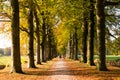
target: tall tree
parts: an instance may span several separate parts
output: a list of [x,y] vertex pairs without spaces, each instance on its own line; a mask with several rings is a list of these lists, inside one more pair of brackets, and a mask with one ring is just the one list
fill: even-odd
[[70,31],[69,40],[70,38],[69,42],[69,46],[70,54],[69,52],[70,57],[68,58],[72,59],[72,33]]
[[84,0],[83,3],[83,7],[85,7],[83,14],[83,34],[82,43],[83,47],[82,50],[82,54],[81,61],[85,63],[87,63],[87,44],[88,30],[88,13],[87,12],[88,8],[86,7],[88,7],[86,3],[87,3],[88,0]]
[[37,62],[36,60],[37,64],[41,64],[40,57],[40,30],[39,25],[40,27],[39,20],[37,13],[36,8],[34,8],[34,14],[36,22],[36,42],[37,54]]
[[43,22],[42,27],[42,45],[41,43],[42,51],[42,62],[46,62],[45,53],[45,46],[46,34],[46,30],[45,19],[46,21],[45,15],[43,10],[42,14],[42,18]]
[[34,59],[34,44],[33,46],[34,42],[34,34],[33,36],[34,32],[33,17],[33,0],[29,0],[29,2],[28,0],[29,4],[28,17],[28,22],[29,36],[29,50],[28,57],[29,55],[28,67],[31,68],[35,68]]
[[105,55],[106,51],[105,42],[105,18],[104,5],[105,0],[96,0],[96,12],[97,22],[97,26],[98,40],[98,47],[99,51],[98,49],[99,55],[99,61],[98,65],[99,63],[98,70],[102,71],[106,71],[107,70],[106,63],[106,59]]
[[11,71],[11,73],[15,72],[16,73],[23,73],[22,70],[21,66],[20,51],[20,36],[19,32],[20,34],[19,27],[19,4],[18,0],[10,0],[12,8],[12,21],[11,25],[12,31],[12,56],[11,54],[12,58]]
[[75,39],[74,37],[75,40],[75,52],[74,59],[77,60],[78,60],[78,44],[77,31],[77,27],[73,28],[75,29],[75,34],[74,32],[75,36],[74,35]]
[[52,42],[53,32],[51,28],[48,30],[48,41],[49,47],[48,45],[49,49],[49,53],[48,58],[50,61],[52,58],[52,44],[53,40]]
[[96,65],[94,63],[94,32],[95,32],[94,28],[95,24],[94,17],[94,9],[95,11],[94,6],[94,0],[90,0],[90,8],[89,12],[90,10],[89,15],[89,19],[90,19],[88,31],[89,32],[88,37],[88,51],[87,55],[88,55],[87,63],[92,66],[92,65]]

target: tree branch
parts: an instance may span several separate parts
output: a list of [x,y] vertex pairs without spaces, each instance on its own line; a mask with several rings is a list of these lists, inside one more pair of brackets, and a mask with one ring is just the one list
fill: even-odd
[[11,20],[1,20],[0,18],[0,22],[11,22]]
[[0,13],[0,16],[3,16],[8,18],[11,19],[12,17],[6,13]]
[[20,30],[25,32],[29,34],[29,33],[28,29],[22,26],[21,25]]

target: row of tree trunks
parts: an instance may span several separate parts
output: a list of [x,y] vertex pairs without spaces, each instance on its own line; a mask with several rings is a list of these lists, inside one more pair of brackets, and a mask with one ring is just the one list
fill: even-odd
[[[82,44],[83,42],[82,56],[82,60],[85,64],[87,62],[88,64],[93,65],[94,65],[93,59],[94,47],[94,12],[93,14],[94,10],[93,0],[90,0],[91,7],[90,10],[90,16],[88,19],[88,12],[87,14],[85,10],[83,14],[83,18],[84,16],[83,23],[83,37]],[[20,34],[19,27],[19,5],[18,0],[11,0],[12,12],[12,22],[11,26],[12,30],[12,60],[11,69],[11,73],[13,72],[22,73],[20,54],[20,39],[19,32]],[[105,0],[96,0],[96,13],[97,21],[98,45],[99,56],[98,69],[104,71],[108,70],[107,69],[106,64],[105,51],[106,53],[105,40],[105,16],[104,9],[105,3],[104,5]],[[38,58],[37,59],[37,63],[40,63],[40,49],[39,28],[38,26],[39,24],[36,13],[35,12],[33,8],[33,1],[31,0],[29,2],[28,18],[29,38],[29,58],[28,67],[31,68],[35,68],[34,59],[34,44],[33,46],[34,40],[34,32],[33,15],[33,11],[34,11],[36,20],[37,42],[38,42],[37,47],[37,54]],[[48,25],[46,24],[46,20],[43,13],[43,15],[42,36],[42,45],[41,43],[42,49],[42,58],[43,62],[44,62],[57,56],[57,52],[56,50],[56,46],[51,43],[53,40],[51,39],[51,35],[47,35],[52,32],[50,31],[52,30],[48,29]],[[71,48],[70,55],[71,55],[70,58],[77,60],[78,47],[77,36],[77,30],[75,27],[75,33],[73,33],[73,37],[71,34],[70,37],[71,41],[70,42],[70,50]],[[86,4],[88,0],[84,0],[83,6],[86,7],[85,2]],[[90,17],[90,24],[88,28],[88,20]],[[88,46],[87,46],[87,37],[89,37],[88,40]],[[90,56],[87,57],[87,51],[88,51],[88,55]],[[53,42],[54,44],[56,43],[54,42]],[[88,50],[86,49],[88,47]],[[89,36],[88,34],[89,31]],[[52,54],[55,53],[56,53],[56,54]],[[47,51],[48,50],[50,51]]]
[[[46,14],[44,10],[42,13],[42,18],[43,22],[42,27],[42,46],[41,44],[42,48],[42,61],[45,62],[52,59],[52,58],[56,57],[57,53],[55,45],[55,42],[53,32],[51,28],[51,25],[49,25],[50,22],[49,17],[45,17],[45,15],[49,15],[47,13]],[[54,51],[55,51],[55,52],[54,53]]]
[[78,60],[78,45],[77,32],[77,27],[74,27],[74,31],[73,36],[71,32],[70,34],[70,39],[69,44],[69,48],[70,52],[69,50],[70,54],[69,52],[70,56],[70,59]]
[[[82,52],[82,62],[86,63],[86,61],[89,65],[93,66],[91,65],[95,65],[94,62],[94,25],[95,27],[94,18],[94,3],[93,5],[94,1],[92,0],[90,0],[90,4],[89,17],[88,16],[87,18],[88,14],[85,9],[84,13],[83,28],[83,37],[82,41],[83,45]],[[105,4],[104,2],[106,1],[102,0],[97,0],[96,3],[96,10],[97,26],[97,32],[98,44],[98,48],[99,60],[97,64],[98,64],[97,69],[98,67],[98,70],[102,71],[106,71],[107,69],[106,64],[106,60],[105,56],[106,54],[105,39],[105,17],[104,8]],[[88,19],[90,20],[89,25],[88,24]],[[88,0],[84,0],[85,3]],[[84,6],[85,6],[84,2],[83,5]],[[87,40],[88,41],[88,45],[87,42]],[[89,35],[88,33],[89,31]],[[87,39],[88,36],[88,40]]]

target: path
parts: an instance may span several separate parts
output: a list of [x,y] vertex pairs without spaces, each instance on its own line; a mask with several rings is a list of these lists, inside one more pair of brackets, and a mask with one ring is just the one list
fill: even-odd
[[36,65],[39,67],[36,69],[32,69],[34,68],[28,69],[29,68],[24,68],[24,72],[27,74],[9,74],[9,70],[10,70],[9,68],[5,68],[5,70],[0,70],[0,80],[120,80],[120,68],[118,67],[109,66],[109,71],[103,72],[105,71],[100,71],[96,70],[96,67],[94,66],[89,66],[86,64],[78,62],[80,61],[66,60],[59,60],[55,59],[42,65]]
[[72,69],[68,68],[70,67],[68,66],[72,64],[68,61],[63,59],[59,59],[61,60],[56,61],[51,68],[51,69],[45,72],[44,73],[45,76],[43,76],[44,78],[42,79],[47,80],[77,80],[74,75],[74,71],[73,73]]

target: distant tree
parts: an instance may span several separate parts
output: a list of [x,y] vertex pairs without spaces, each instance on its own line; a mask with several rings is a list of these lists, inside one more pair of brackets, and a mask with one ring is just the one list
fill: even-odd
[[[75,52],[74,59],[77,60],[78,60],[78,37],[77,33],[78,31],[77,27],[73,28],[75,29],[75,34],[74,32],[75,36],[74,35],[75,43]],[[76,25],[75,24],[75,26],[76,26]]]

